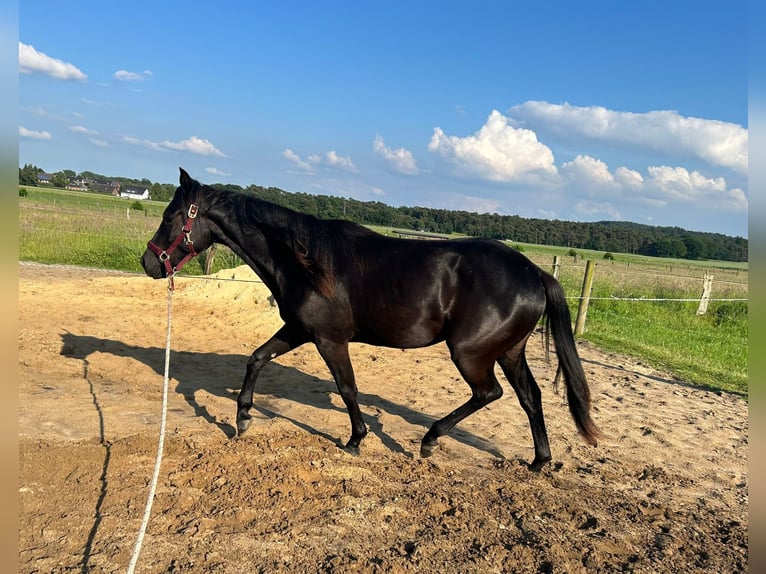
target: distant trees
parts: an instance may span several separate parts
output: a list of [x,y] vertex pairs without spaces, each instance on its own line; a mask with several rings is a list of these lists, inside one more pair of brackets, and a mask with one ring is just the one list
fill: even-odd
[[748,257],[748,240],[741,237],[732,237],[721,234],[690,231],[675,227],[659,227],[627,222],[576,222],[523,218],[519,216],[506,216],[417,207],[393,207],[377,202],[361,202],[353,199],[286,192],[277,188],[268,188],[252,185],[241,191],[263,199],[323,218],[337,218],[353,220],[361,223],[448,234],[455,233],[509,240],[513,242],[556,245],[569,248],[576,253],[575,249],[581,249],[640,254],[662,257],[746,261]]
[[69,182],[69,178],[61,171],[54,174],[51,179],[51,183],[54,187],[61,188],[66,188]]
[[150,188],[150,194],[152,199],[158,201],[170,201],[174,195],[176,187],[172,184],[167,184],[153,183]]
[[[567,248],[575,255],[577,249],[640,254],[661,257],[748,261],[748,240],[741,237],[732,237],[721,234],[689,231],[676,227],[659,227],[627,222],[606,221],[596,222],[576,222],[527,218],[419,207],[402,206],[396,208],[376,201],[364,202],[349,198],[286,192],[278,188],[250,185],[244,188],[235,184],[212,184],[217,188],[246,194],[325,219],[333,218],[350,220],[365,224],[449,234],[454,233],[508,240],[515,244],[526,243],[555,245]],[[153,183],[149,180],[109,177],[86,171],[79,174],[79,178],[113,181],[119,181],[125,185],[138,185],[149,187],[152,198],[158,201],[170,201],[177,187],[173,184]],[[44,171],[35,165],[28,164],[19,169],[19,185],[37,185],[37,174]],[[60,172],[67,179],[75,175],[70,169]]]
[[38,174],[45,171],[32,164],[25,164],[23,168],[19,168],[19,184],[24,185],[33,186],[38,184]]
[[[25,164],[23,168],[19,168],[19,185],[25,185],[34,186],[39,184],[38,175],[46,172],[42,169],[32,164]],[[63,170],[53,174],[50,183],[55,187],[65,188],[69,182],[69,178],[75,175],[71,170]]]
[[665,237],[660,238],[660,239],[646,243],[640,249],[641,254],[659,257],[681,258],[686,256],[686,245],[680,240],[675,238]]

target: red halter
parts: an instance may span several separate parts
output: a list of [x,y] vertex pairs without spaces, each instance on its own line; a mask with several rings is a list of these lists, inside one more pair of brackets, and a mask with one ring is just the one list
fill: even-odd
[[[150,240],[147,245],[150,250],[157,255],[160,262],[164,265],[167,277],[171,279],[188,261],[197,255],[193,245],[190,235],[193,223],[198,213],[198,206],[195,204],[191,204],[187,213],[187,218],[181,231],[176,238],[165,251]],[[188,252],[178,263],[174,268],[170,262],[170,256],[174,251],[183,241]]]

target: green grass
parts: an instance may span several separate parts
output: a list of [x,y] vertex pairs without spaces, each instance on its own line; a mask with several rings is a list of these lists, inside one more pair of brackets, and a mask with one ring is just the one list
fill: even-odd
[[[715,301],[715,299],[748,299],[747,272],[740,268],[722,269],[717,262],[710,262],[710,266],[681,264],[670,260],[652,261],[650,265],[618,263],[597,260],[585,330],[581,337],[606,350],[631,355],[683,381],[701,386],[748,395],[748,305],[746,301]],[[560,280],[570,298],[570,309],[573,319],[577,315],[585,265],[570,264],[562,267]],[[698,301],[702,291],[702,277],[706,272],[714,275],[712,300],[705,315],[697,315]],[[690,302],[670,301],[674,299],[695,299]],[[665,299],[665,301],[646,301],[650,299]],[[645,299],[641,300],[617,300],[613,299]]]
[[[707,315],[696,315],[697,303],[599,300],[600,298],[695,299],[701,295],[703,274],[714,274],[713,298],[748,298],[748,265],[725,262],[697,262],[663,259],[615,253],[612,261],[603,259],[604,252],[577,251],[577,257],[568,256],[569,248],[523,244],[523,253],[544,269],[551,270],[554,255],[561,257],[560,280],[570,298],[572,317],[576,316],[586,258],[597,262],[584,338],[606,350],[632,355],[688,383],[747,395],[747,313],[747,302],[711,302]],[[160,221],[165,204],[160,202],[143,202],[143,210],[131,209],[132,201],[97,194],[27,187],[27,195],[19,198],[19,260],[142,272],[139,259]],[[241,265],[243,261],[220,245],[214,259],[212,272]],[[197,257],[184,268],[183,274],[202,274],[201,261]]]
[[604,349],[640,357],[647,363],[666,371],[680,379],[711,388],[747,394],[747,303],[739,302],[711,303],[706,315],[696,315],[697,303],[671,302],[592,301],[589,307],[585,332],[582,337]]
[[[61,264],[112,269],[141,273],[140,258],[149,240],[159,225],[166,203],[147,201],[141,203],[143,210],[134,209],[134,201],[99,194],[42,188],[26,187],[27,195],[19,198],[19,260],[52,264]],[[216,257],[213,272],[227,266],[242,265],[241,261],[228,250],[222,250]],[[202,274],[201,262],[195,258],[187,264],[183,272],[189,274]]]

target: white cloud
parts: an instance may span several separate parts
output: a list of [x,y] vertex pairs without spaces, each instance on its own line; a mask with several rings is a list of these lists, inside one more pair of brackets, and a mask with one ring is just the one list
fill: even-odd
[[33,46],[24,44],[19,41],[19,68],[22,73],[28,74],[37,72],[47,75],[55,79],[85,81],[88,77],[82,71],[72,64],[49,56],[42,52],[38,52]]
[[708,178],[696,171],[689,172],[685,167],[653,166],[648,168],[649,177],[648,184],[658,190],[664,195],[670,198],[684,200],[694,200],[698,198],[713,195],[718,195],[726,191],[726,183],[723,177],[713,178]]
[[395,150],[386,146],[382,137],[378,134],[373,143],[373,150],[382,157],[386,159],[393,167],[398,172],[409,175],[415,175],[420,173],[412,153],[404,148],[400,148]]
[[290,148],[287,148],[281,152],[283,157],[291,162],[297,167],[308,172],[312,172],[313,168],[310,164],[300,158],[300,156]]
[[690,171],[684,167],[648,166],[646,178],[636,171],[621,166],[611,174],[606,162],[581,154],[571,162],[564,163],[561,167],[565,192],[574,202],[574,212],[586,215],[601,213],[620,220],[619,212],[612,202],[623,200],[633,201],[657,208],[686,205],[692,202],[711,210],[743,211],[747,209],[748,201],[745,193],[739,188],[729,189],[723,177],[708,177],[697,171]]
[[431,206],[437,208],[476,213],[499,213],[502,201],[498,199],[479,196],[467,195],[461,192],[440,190],[437,197],[421,197],[415,200],[417,205],[421,205],[426,207]]
[[193,136],[187,139],[178,142],[164,141],[160,142],[160,146],[177,151],[185,151],[200,155],[207,155],[219,157],[226,157],[224,153],[217,149],[209,140],[200,138],[196,136]]
[[333,150],[330,151],[326,152],[325,156],[327,161],[328,165],[348,171],[352,172],[356,172],[358,171],[349,156],[340,156]]
[[224,172],[214,167],[206,167],[205,171],[213,175],[224,177],[228,177],[232,174]]
[[606,144],[638,147],[660,153],[696,157],[712,165],[730,168],[745,174],[748,166],[748,130],[737,124],[715,120],[681,116],[678,112],[665,110],[640,113],[614,111],[600,106],[579,107],[568,104],[553,104],[542,101],[529,101],[510,108],[509,113],[513,125],[522,126],[568,139],[586,138]]
[[44,140],[48,140],[52,139],[52,135],[46,131],[40,131],[30,130],[21,126],[19,128],[19,136],[34,139]]
[[608,202],[602,202],[584,201],[575,202],[574,209],[575,212],[586,216],[596,216],[603,214],[613,220],[623,220],[620,211],[615,206]]
[[613,176],[609,171],[607,164],[604,162],[586,155],[578,155],[573,161],[564,163],[561,168],[562,174],[579,182],[583,182],[602,187],[615,187],[615,180]]
[[81,101],[89,106],[101,108],[99,107],[112,107],[115,105],[111,102],[107,102],[86,98],[82,98]]
[[462,210],[474,213],[497,213],[500,207],[500,202],[495,199],[491,199],[480,197],[462,196],[462,198],[458,203],[459,207],[455,207],[455,209]]
[[183,151],[203,155],[221,157],[227,157],[209,141],[196,136],[177,142],[173,142],[165,140],[160,142],[145,139],[141,139],[130,136],[122,136],[122,141],[129,144],[140,146],[157,151],[167,151],[171,150],[178,151]]
[[643,176],[637,171],[629,169],[625,167],[618,167],[614,174],[614,181],[624,188],[639,188],[644,182]]
[[720,211],[746,213],[748,209],[748,199],[744,191],[738,188],[728,188],[725,179],[721,177],[709,178],[696,171],[689,171],[682,167],[659,166],[648,168],[649,176],[644,190],[647,195],[667,204],[674,203],[679,206],[693,204],[713,212]]
[[158,143],[150,140],[136,138],[131,136],[123,136],[122,141],[131,145],[141,146],[156,151],[169,151]]
[[537,208],[536,212],[540,217],[548,219],[558,219],[558,216],[556,212],[551,210],[545,209],[541,209]]
[[45,117],[49,115],[49,113],[46,109],[41,106],[20,106],[20,110],[41,117]]
[[128,82],[137,81],[142,81],[148,78],[152,75],[152,72],[148,70],[140,73],[127,71],[121,69],[114,73],[114,78],[119,81],[124,81]]
[[286,148],[281,155],[292,163],[297,167],[308,173],[315,173],[314,166],[318,166],[322,165],[343,170],[354,173],[359,172],[349,156],[340,156],[333,150],[326,152],[324,156],[313,154],[309,155],[304,161],[296,152],[289,148]]
[[96,135],[98,132],[79,125],[69,125],[69,130],[73,132],[85,135]]
[[732,205],[739,211],[748,211],[749,202],[747,196],[743,190],[738,188],[734,188],[726,191],[725,196],[725,200]]
[[89,138],[89,141],[95,145],[99,147],[110,147],[110,144],[106,141],[101,139],[93,138]]
[[323,165],[329,167],[336,168],[355,173],[358,171],[355,166],[350,157],[338,155],[335,151],[328,151],[322,156],[315,154],[310,155],[304,159],[289,147],[282,151],[282,157],[290,161],[294,166],[299,168],[308,173],[314,173],[314,166],[318,166]]
[[493,110],[484,125],[474,135],[465,137],[447,136],[440,127],[436,127],[428,147],[429,151],[436,152],[455,163],[468,174],[494,181],[510,182],[557,175],[553,154],[549,148],[538,141],[535,133],[527,129],[516,128],[508,124],[508,119],[498,111]]

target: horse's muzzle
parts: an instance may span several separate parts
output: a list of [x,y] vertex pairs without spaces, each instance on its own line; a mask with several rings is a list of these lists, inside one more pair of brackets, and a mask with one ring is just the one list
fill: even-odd
[[145,273],[150,277],[154,279],[160,279],[165,277],[165,271],[164,267],[160,262],[158,256],[150,250],[146,249],[140,260]]

